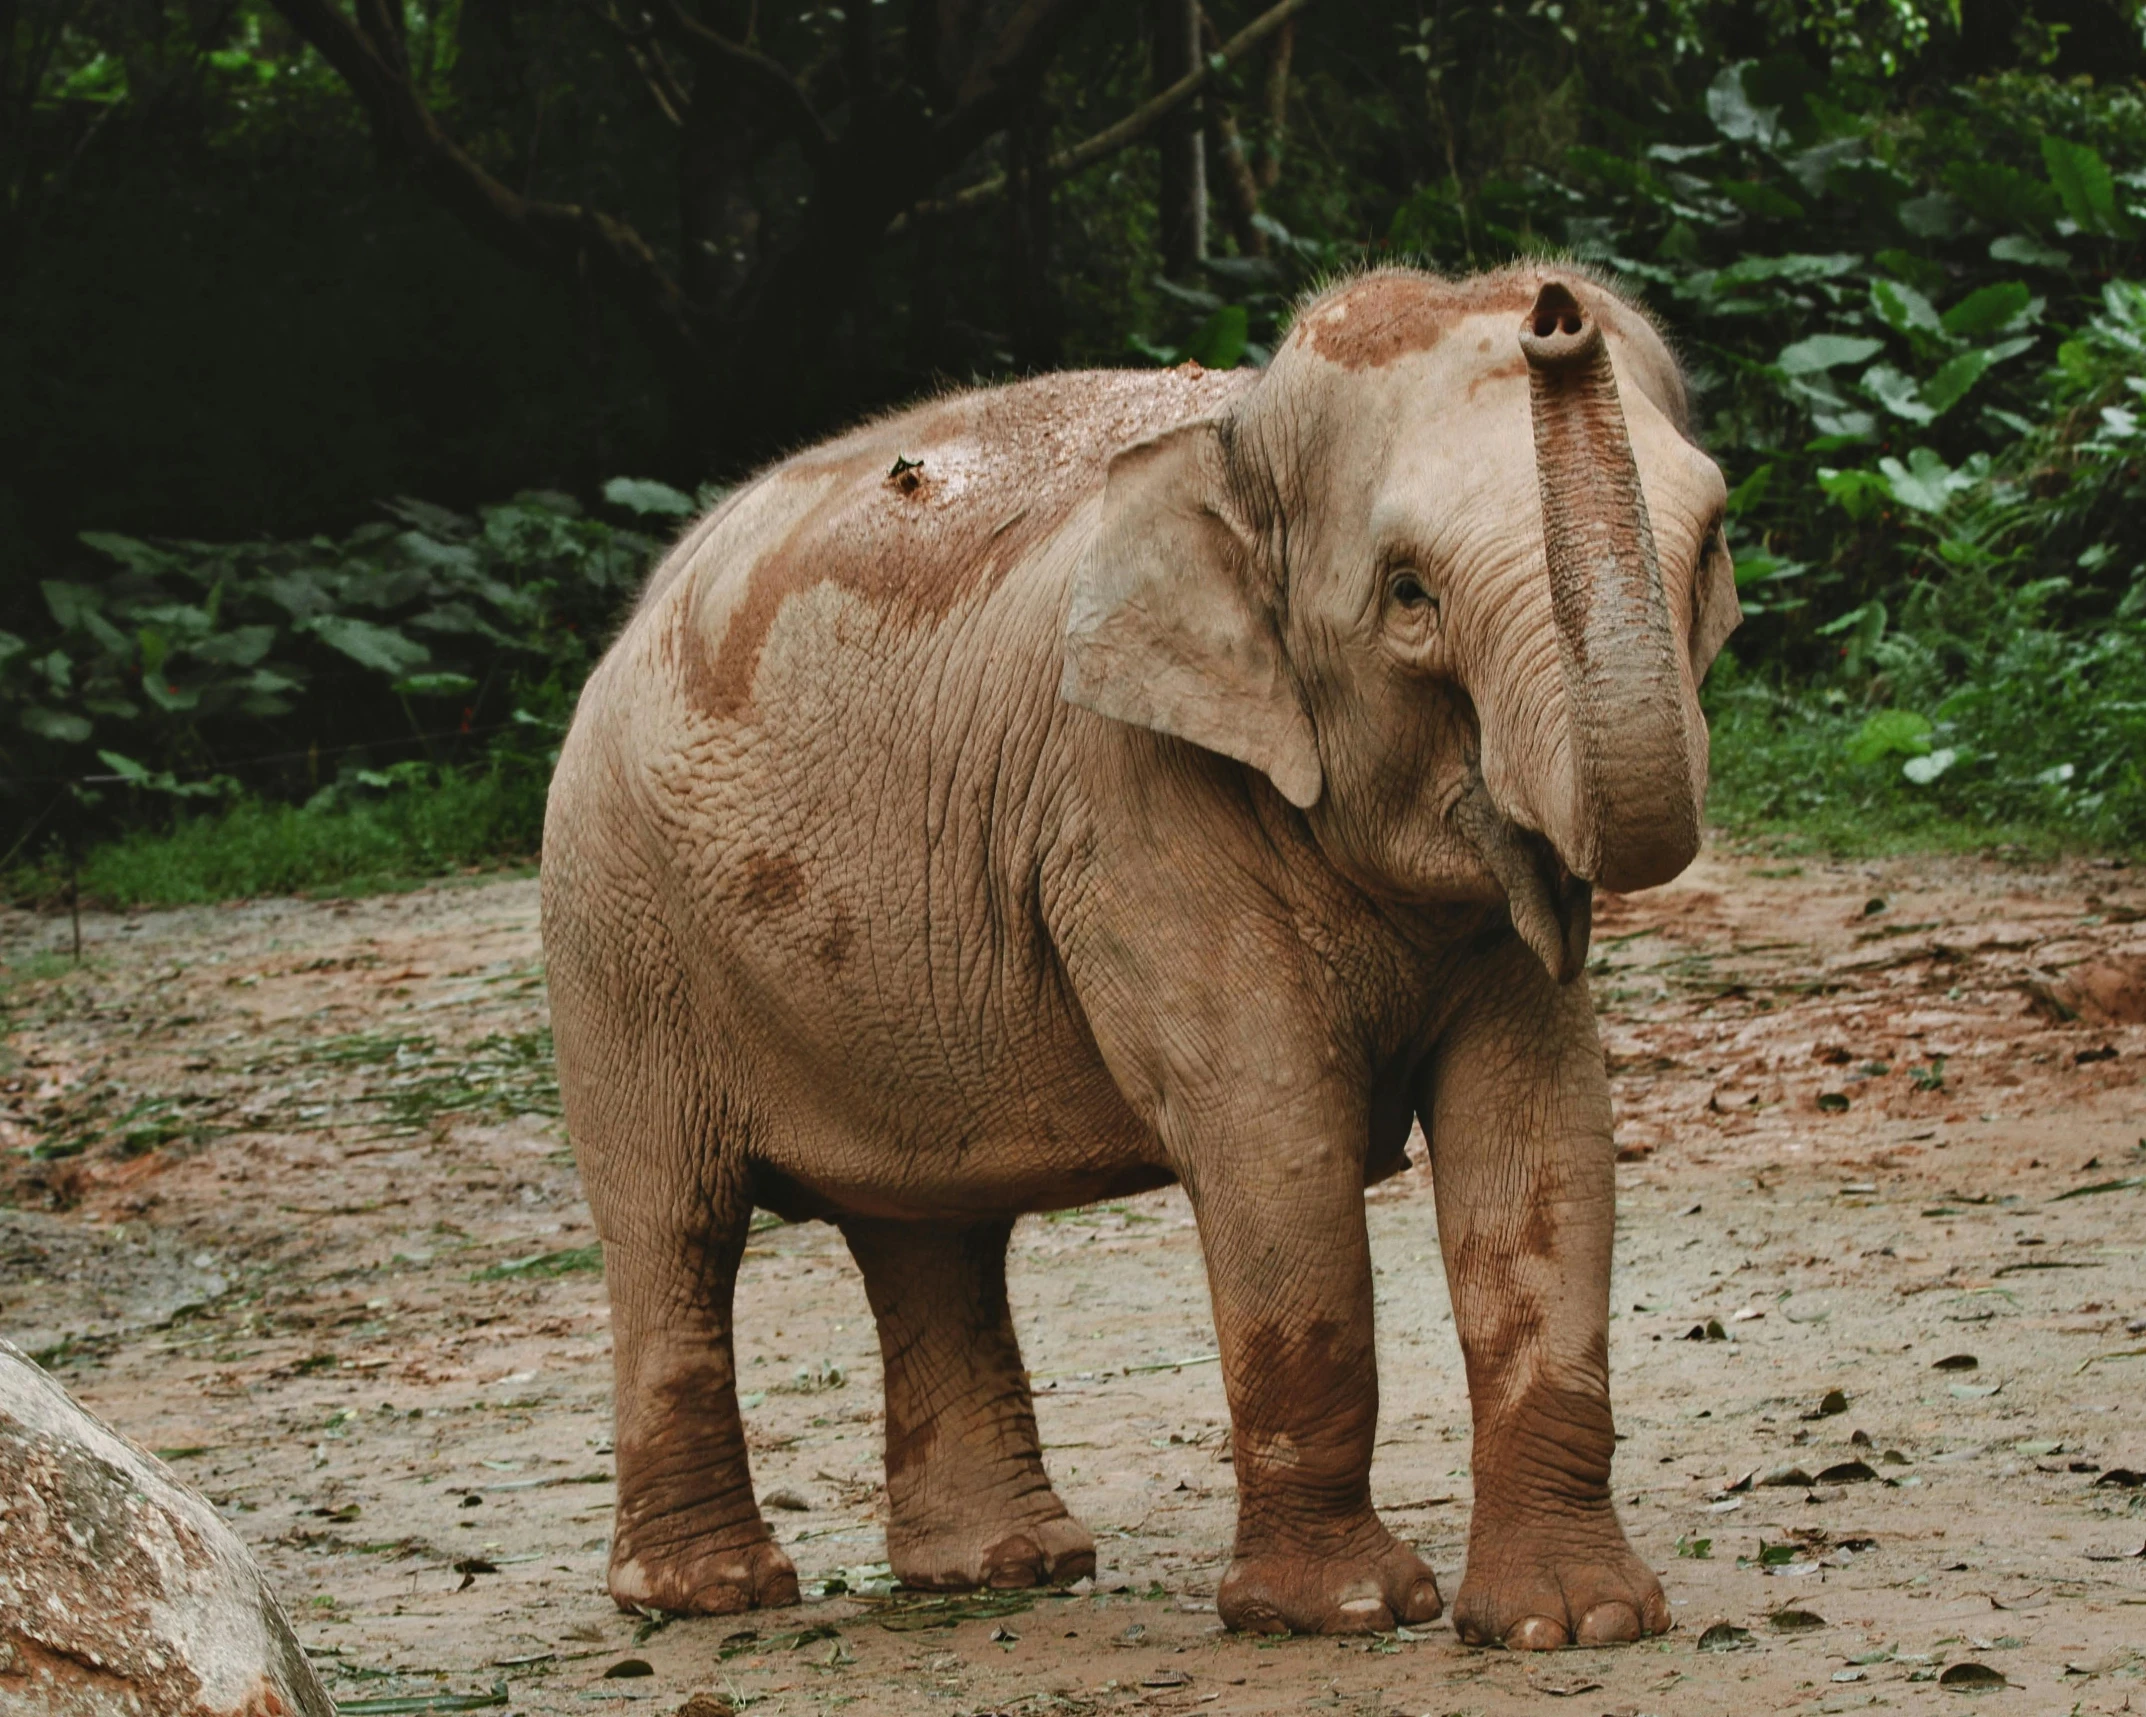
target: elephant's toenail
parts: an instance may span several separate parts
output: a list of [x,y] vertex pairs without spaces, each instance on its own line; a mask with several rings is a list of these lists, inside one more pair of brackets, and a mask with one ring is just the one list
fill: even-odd
[[1504,1642],[1508,1649],[1532,1651],[1558,1649],[1570,1643],[1565,1626],[1551,1618],[1535,1615],[1524,1618],[1507,1631]]
[[1578,1642],[1587,1645],[1627,1642],[1640,1638],[1641,1630],[1639,1617],[1631,1606],[1621,1601],[1611,1601],[1599,1605],[1589,1611],[1581,1621],[1578,1633]]
[[1338,1607],[1345,1614],[1356,1616],[1368,1615],[1385,1608],[1384,1601],[1376,1597],[1361,1597],[1343,1601]]
[[1406,1619],[1415,1622],[1436,1620],[1442,1612],[1442,1600],[1434,1580],[1423,1580],[1416,1583],[1409,1594]]

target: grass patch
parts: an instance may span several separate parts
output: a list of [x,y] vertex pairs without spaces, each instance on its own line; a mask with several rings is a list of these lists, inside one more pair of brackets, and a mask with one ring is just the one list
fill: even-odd
[[1869,722],[1868,709],[1817,689],[1778,690],[1751,680],[1734,680],[1707,697],[1712,741],[1708,819],[1732,838],[1772,854],[1868,858],[1919,852],[1992,853],[2009,860],[2049,861],[2071,852],[2137,856],[2139,845],[2109,819],[2084,818],[2054,794],[2023,816],[2024,794],[2016,785],[1944,781],[1942,791],[1914,783],[1902,772],[1902,757],[1888,754],[1866,763],[1853,760],[1850,747]]
[[594,1244],[511,1260],[474,1272],[470,1278],[474,1282],[507,1279],[557,1277],[570,1274],[603,1272],[602,1243]]
[[[532,863],[542,834],[543,785],[531,778],[498,770],[471,775],[443,772],[431,781],[414,783],[375,799],[312,808],[245,799],[216,810],[182,815],[168,831],[139,831],[92,850],[81,862],[80,883],[84,900],[118,908],[196,904],[269,895],[348,895],[394,891],[473,868]],[[8,897],[49,903],[64,896],[65,872],[49,856],[36,867],[21,867],[3,879]]]

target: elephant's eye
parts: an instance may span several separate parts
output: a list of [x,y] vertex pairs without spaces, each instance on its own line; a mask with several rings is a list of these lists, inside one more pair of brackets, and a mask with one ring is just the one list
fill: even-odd
[[1435,611],[1438,606],[1437,600],[1414,573],[1402,573],[1393,581],[1392,594],[1394,601],[1404,607],[1415,609],[1427,606]]

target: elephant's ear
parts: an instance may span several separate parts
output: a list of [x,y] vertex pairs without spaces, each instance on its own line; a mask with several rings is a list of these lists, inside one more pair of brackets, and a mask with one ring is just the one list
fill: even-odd
[[1702,682],[1724,642],[1741,622],[1742,614],[1736,588],[1733,561],[1719,527],[1706,545],[1697,573],[1690,641],[1690,656],[1695,683]]
[[1322,773],[1311,724],[1286,665],[1271,596],[1262,589],[1249,543],[1229,516],[1221,437],[1213,420],[1196,420],[1119,451],[1109,466],[1099,529],[1076,574],[1067,629],[1062,695],[1067,701],[1124,722],[1168,733],[1258,768],[1297,807],[1308,809],[1321,795]]

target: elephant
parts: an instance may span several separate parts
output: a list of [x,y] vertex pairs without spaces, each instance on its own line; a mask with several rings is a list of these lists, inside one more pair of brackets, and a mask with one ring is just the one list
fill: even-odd
[[1694,440],[1680,366],[1644,311],[1578,265],[1542,261],[1458,281],[1396,267],[1356,274],[1303,303],[1266,368],[1069,372],[936,398],[784,459],[724,498],[663,560],[580,696],[550,791],[541,863],[543,937],[564,1109],[603,1250],[615,1341],[617,1504],[607,1580],[619,1604],[714,1614],[797,1602],[797,1575],[756,1509],[737,1397],[731,1303],[753,1207],[837,1225],[861,1273],[883,1352],[888,1561],[910,1588],[1026,1587],[1092,1574],[1095,1542],[1051,1486],[1007,1298],[1005,1256],[1016,1217],[1180,1183],[1197,1222],[1230,1412],[1238,1520],[1216,1608],[1235,1630],[1353,1633],[1432,1621],[1443,1609],[1434,1570],[1377,1518],[1368,1483],[1378,1408],[1365,1187],[1401,1171],[1419,1118],[1473,1418],[1474,1510],[1452,1624],[1463,1641],[1526,1649],[1632,1640],[1670,1625],[1664,1593],[1612,1509],[1607,1327],[1615,1184],[1607,1069],[1584,982],[1594,889],[1638,891],[1678,876],[1700,845],[1709,740],[1697,688],[1738,616],[1721,472]]

